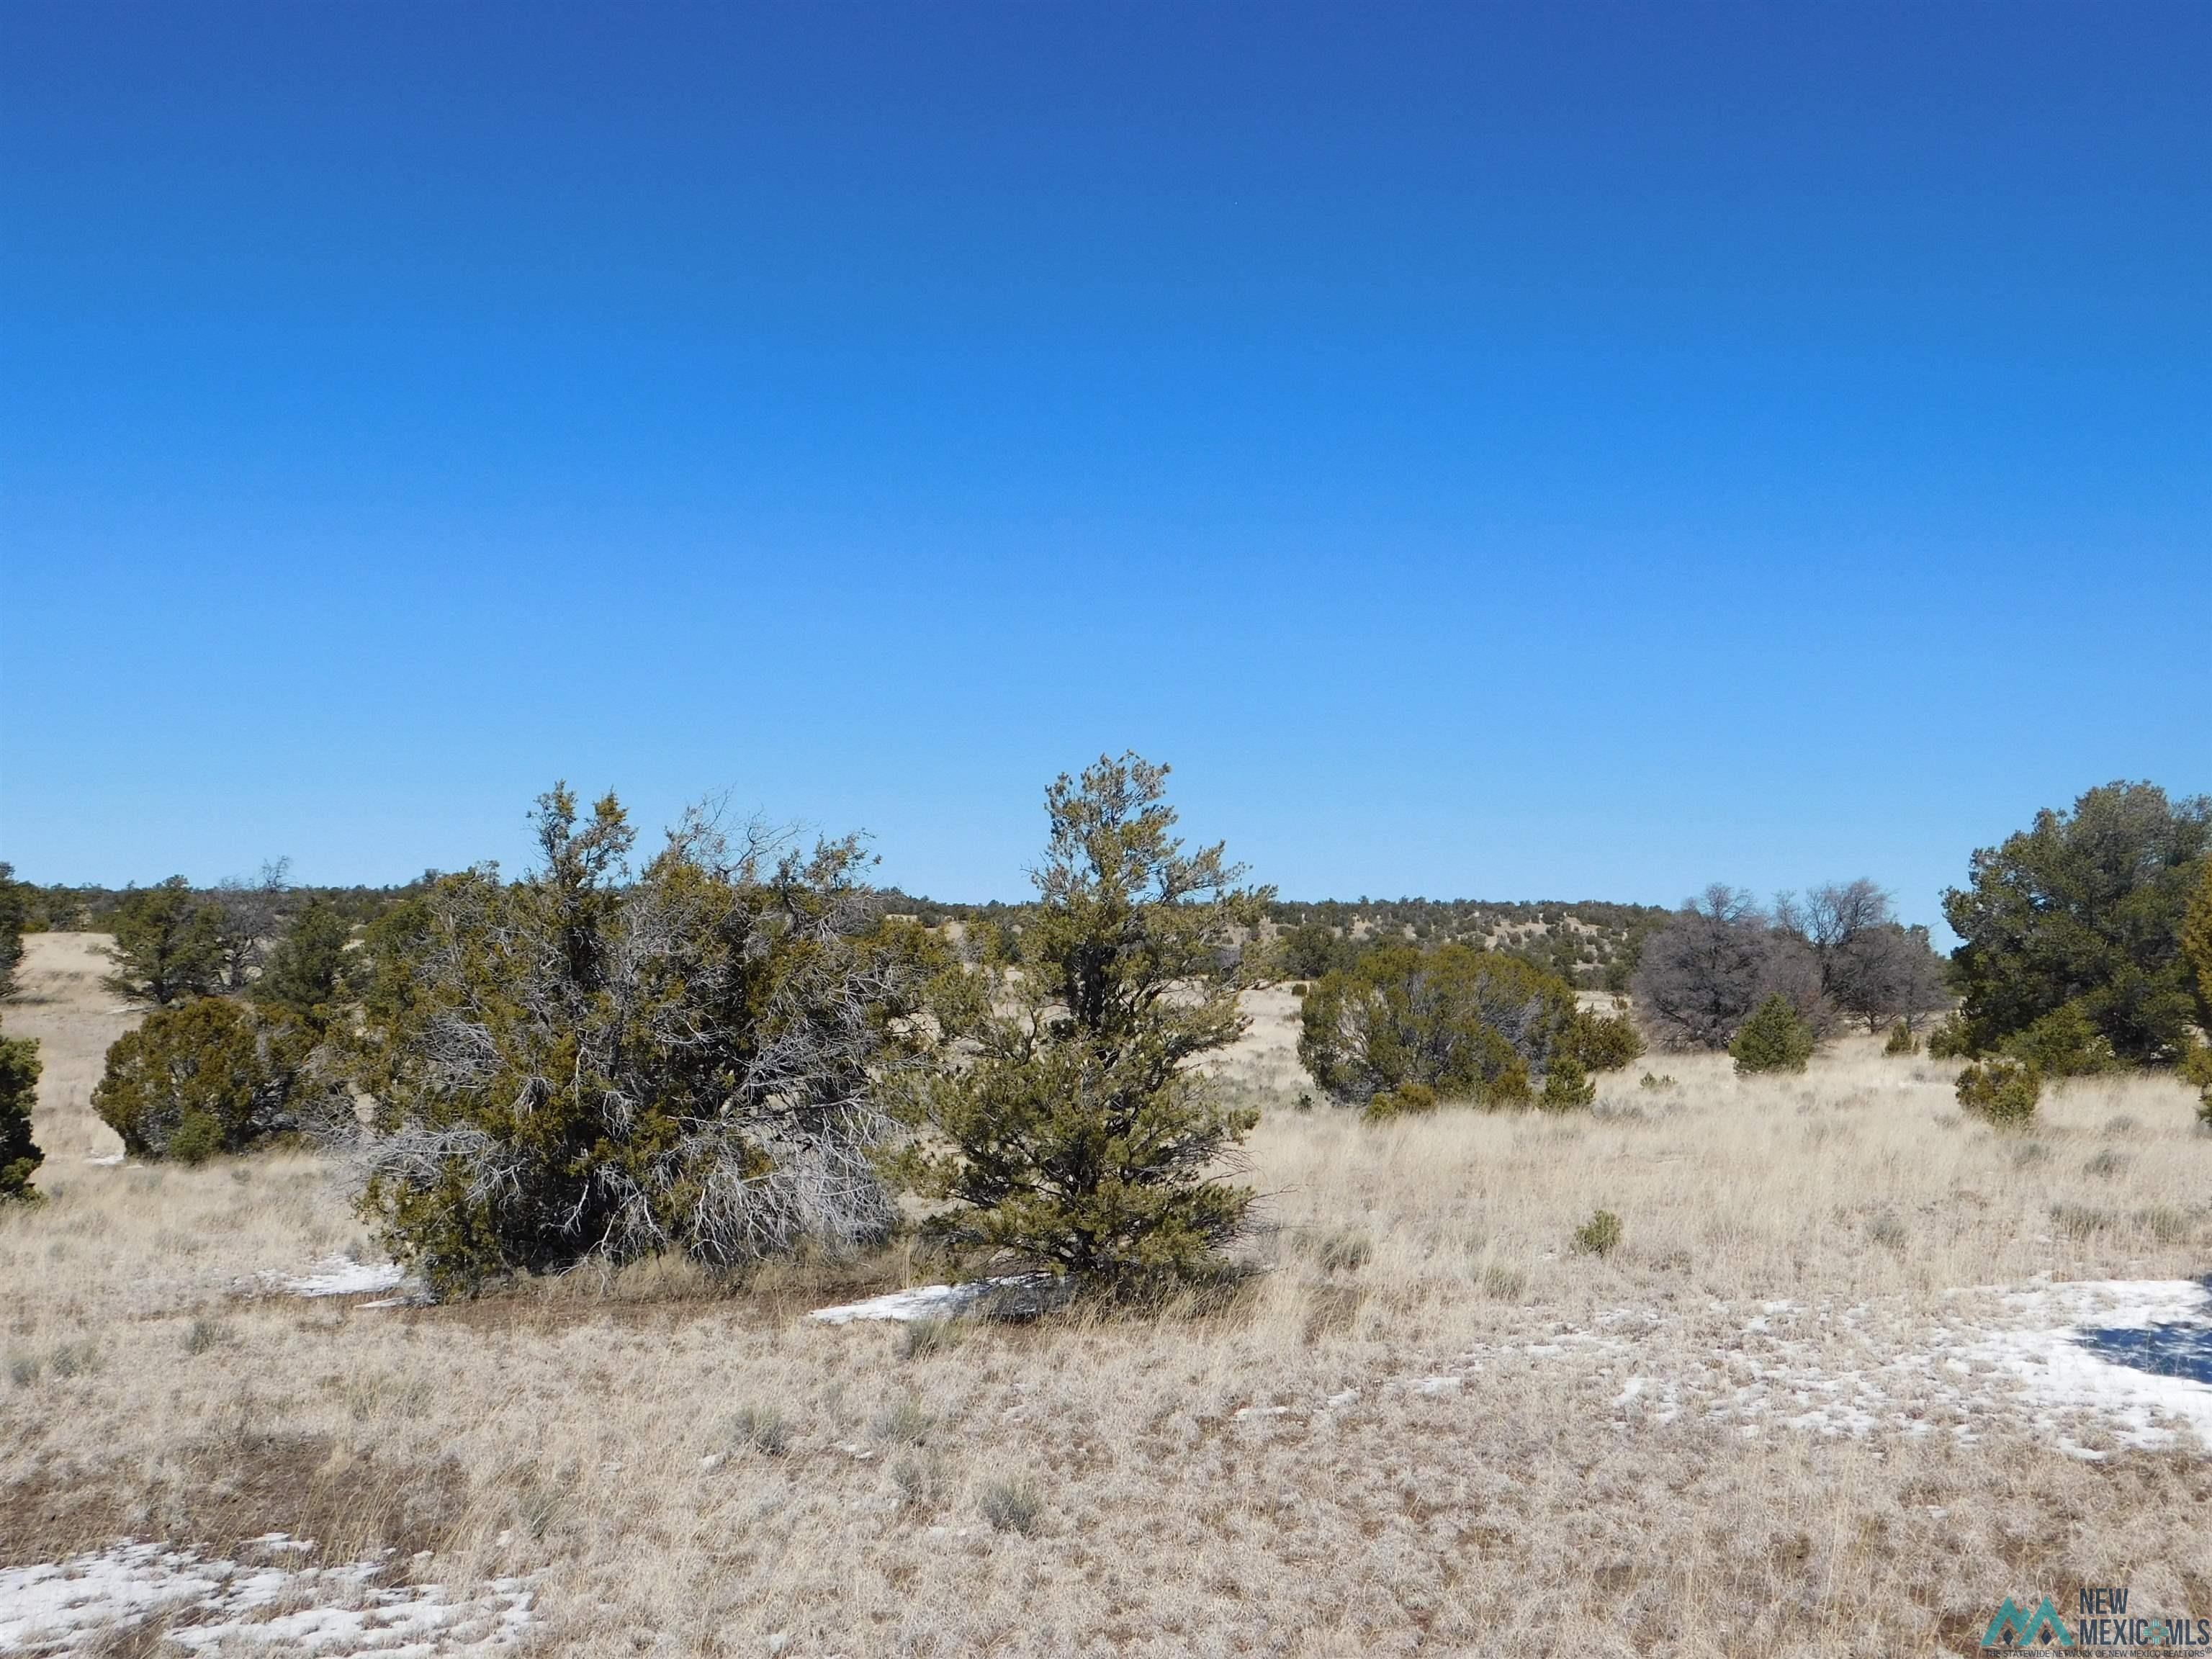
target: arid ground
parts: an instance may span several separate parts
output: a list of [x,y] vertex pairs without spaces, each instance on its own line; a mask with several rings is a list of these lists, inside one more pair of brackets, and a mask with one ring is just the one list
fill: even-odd
[[[7,1031],[42,1040],[40,1206],[0,1218],[0,1647],[147,1655],[166,1651],[797,1655],[1923,1654],[1974,1651],[1999,1603],[2124,1584],[2136,1612],[2212,1619],[2212,1389],[2127,1359],[2188,1329],[2212,1264],[2212,1147],[2182,1086],[2154,1079],[2085,1082],[2050,1092],[2032,1131],[2000,1134],[1960,1115],[1947,1066],[1838,1042],[1802,1077],[1742,1083],[1720,1058],[1654,1055],[1605,1081],[1596,1111],[1555,1116],[1451,1110],[1377,1129],[1326,1104],[1300,1110],[1291,997],[1268,992],[1227,1077],[1266,1109],[1248,1151],[1266,1222],[1248,1253],[1267,1268],[1224,1305],[1015,1324],[822,1324],[805,1314],[928,1274],[912,1256],[784,1268],[733,1294],[667,1267],[429,1307],[381,1290],[309,1297],[286,1282],[376,1255],[325,1160],[297,1152],[167,1169],[130,1165],[88,1105],[104,1048],[130,1018],[100,992],[92,935],[33,935]],[[1616,1250],[1578,1253],[1572,1235],[1601,1207],[1621,1218]]]

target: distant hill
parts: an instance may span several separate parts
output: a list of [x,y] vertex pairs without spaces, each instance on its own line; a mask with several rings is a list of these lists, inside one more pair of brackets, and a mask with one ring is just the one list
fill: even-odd
[[[1560,974],[1582,988],[1625,991],[1645,940],[1673,915],[1668,908],[1599,900],[1558,901],[1376,899],[1363,897],[1356,900],[1277,901],[1269,910],[1268,939],[1316,924],[1360,946],[1395,937],[1425,945],[1455,940],[1517,955]],[[996,902],[975,905],[929,899],[893,889],[884,890],[889,908],[934,926],[949,920],[1018,926],[1028,904]]]

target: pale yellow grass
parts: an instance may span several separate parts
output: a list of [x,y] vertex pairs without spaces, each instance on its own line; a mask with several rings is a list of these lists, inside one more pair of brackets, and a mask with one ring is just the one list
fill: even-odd
[[[250,1293],[254,1278],[363,1241],[317,1160],[293,1155],[160,1171],[97,1167],[78,1088],[118,1017],[57,976],[82,951],[34,939],[29,1003],[6,1021],[53,1044],[48,1205],[0,1222],[0,1276],[9,1355],[46,1360],[34,1381],[0,1387],[9,1560],[39,1559],[115,1530],[219,1545],[273,1527],[310,1531],[339,1553],[385,1540],[446,1579],[538,1573],[542,1651],[758,1654],[781,1632],[793,1655],[1972,1652],[1999,1599],[2123,1583],[2157,1611],[2212,1617],[2212,1459],[2194,1442],[2133,1450],[2087,1419],[2069,1428],[2102,1462],[2069,1457],[1990,1376],[1957,1389],[1884,1376],[1885,1400],[1856,1434],[1744,1408],[1746,1379],[1787,1363],[1863,1371],[1981,1304],[1947,1289],[2062,1278],[2179,1278],[2212,1267],[2212,1152],[2180,1087],[2143,1079],[2059,1091],[2028,1136],[2000,1136],[1958,1116],[1946,1068],[1844,1042],[1802,1078],[1744,1084],[1711,1059],[1652,1058],[1674,1090],[1608,1079],[1602,1112],[1558,1118],[1451,1110],[1378,1131],[1328,1107],[1299,1112],[1288,994],[1259,998],[1260,1028],[1224,1072],[1267,1109],[1248,1150],[1266,1221],[1251,1252],[1272,1268],[1226,1310],[969,1329],[954,1346],[908,1357],[900,1329],[804,1322],[803,1279],[724,1298],[668,1270],[453,1307],[376,1310]],[[1042,1498],[1034,1536],[991,1528],[982,1502],[993,1484],[1022,1480]],[[1626,1242],[1607,1260],[1571,1253],[1571,1231],[1600,1206],[1622,1217]],[[735,1426],[747,1408],[781,1413],[791,1441],[778,1455],[750,1448]]]

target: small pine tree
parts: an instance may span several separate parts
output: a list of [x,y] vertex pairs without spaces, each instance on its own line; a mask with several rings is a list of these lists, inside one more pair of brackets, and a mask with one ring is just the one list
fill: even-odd
[[1548,1071],[1536,1103],[1547,1110],[1570,1110],[1589,1106],[1595,1102],[1596,1085],[1578,1060],[1568,1055],[1555,1056]]
[[2010,1059],[1995,1058],[1965,1067],[1956,1080],[1956,1095],[1962,1107],[2000,1127],[2023,1126],[2033,1117],[2040,1094],[2041,1075],[2032,1066]]
[[1886,1055],[1893,1057],[1910,1056],[1918,1053],[1921,1045],[1907,1021],[1900,1018],[1893,1024],[1882,1050]]
[[1787,997],[1779,992],[1771,994],[1739,1028],[1729,1047],[1739,1075],[1804,1071],[1815,1048],[1815,1033]]
[[1623,1004],[1616,1003],[1616,1012],[1609,1016],[1578,1009],[1574,1016],[1568,1044],[1573,1059],[1589,1073],[1623,1069],[1646,1051],[1644,1038]]
[[39,1196],[31,1179],[45,1156],[33,1140],[33,1112],[41,1066],[35,1039],[0,1037],[0,1202],[34,1200]]
[[1273,891],[1242,888],[1219,844],[1190,854],[1171,833],[1177,817],[1164,799],[1167,769],[1127,755],[1101,759],[1077,781],[1063,775],[1047,793],[1050,836],[1045,863],[1034,873],[1041,901],[1018,941],[1018,974],[990,963],[944,981],[937,1012],[947,1036],[973,1042],[973,1059],[919,1079],[907,1110],[922,1135],[902,1163],[921,1190],[955,1203],[934,1224],[952,1243],[1010,1253],[1103,1289],[1122,1291],[1218,1270],[1220,1249],[1240,1231],[1253,1194],[1209,1173],[1257,1121],[1256,1111],[1225,1105],[1191,1061],[1233,1043],[1247,1024],[1237,1005],[1242,974],[1233,942],[1239,928],[1256,931]]
[[1625,1231],[1621,1219],[1615,1212],[1602,1209],[1595,1212],[1589,1221],[1576,1229],[1572,1237],[1575,1253],[1608,1256],[1620,1247]]

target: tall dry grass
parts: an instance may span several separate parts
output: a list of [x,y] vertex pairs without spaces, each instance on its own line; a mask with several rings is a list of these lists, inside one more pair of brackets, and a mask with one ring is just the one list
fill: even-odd
[[[1227,1306],[965,1328],[918,1343],[895,1328],[810,1325],[805,1306],[901,1273],[898,1261],[790,1271],[732,1296],[671,1267],[440,1308],[375,1310],[259,1293],[256,1277],[365,1243],[315,1159],[286,1155],[161,1171],[82,1163],[100,1144],[70,1093],[120,1017],[61,974],[75,945],[33,939],[31,1002],[6,1022],[50,1041],[48,1205],[0,1221],[5,1348],[38,1372],[0,1387],[0,1548],[20,1562],[122,1531],[219,1545],[274,1528],[305,1532],[338,1553],[388,1545],[443,1579],[538,1572],[544,1652],[741,1654],[907,1654],[1830,1653],[1971,1651],[2000,1598],[2127,1583],[2143,1607],[2212,1617],[2212,1461],[2193,1443],[2139,1451],[2086,1420],[2070,1432],[2101,1462],[2067,1455],[1996,1376],[1892,1363],[2001,1308],[1946,1291],[2035,1278],[2177,1277],[2212,1268],[2212,1152],[2182,1088],[2140,1078],[2058,1090],[2028,1135],[2000,1136],[1959,1116],[1945,1068],[1843,1043],[1802,1078],[1740,1082],[1721,1059],[1654,1057],[1672,1090],[1608,1079],[1598,1112],[1556,1118],[1449,1110],[1377,1129],[1326,1108],[1297,1111],[1286,995],[1261,1000],[1261,1028],[1224,1071],[1267,1107],[1249,1149],[1264,1219],[1251,1251],[1269,1270]],[[1573,1231],[1600,1207],[1622,1218],[1623,1243],[1605,1258],[1573,1251]]]

